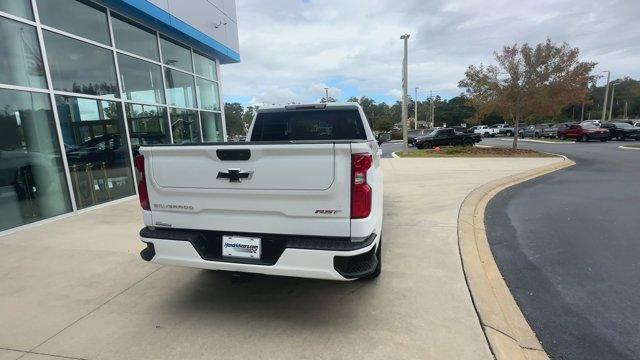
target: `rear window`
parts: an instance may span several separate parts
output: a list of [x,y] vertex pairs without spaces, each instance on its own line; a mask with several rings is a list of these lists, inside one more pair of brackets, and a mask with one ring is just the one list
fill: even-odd
[[351,110],[329,110],[291,111],[258,113],[250,141],[279,141],[302,140],[366,140],[366,135],[359,112],[355,109]]

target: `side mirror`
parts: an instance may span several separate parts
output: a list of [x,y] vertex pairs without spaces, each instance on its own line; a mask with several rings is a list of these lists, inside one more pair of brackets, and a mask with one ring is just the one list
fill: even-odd
[[389,142],[391,139],[391,134],[389,133],[380,133],[378,136],[378,144],[380,145],[385,142]]

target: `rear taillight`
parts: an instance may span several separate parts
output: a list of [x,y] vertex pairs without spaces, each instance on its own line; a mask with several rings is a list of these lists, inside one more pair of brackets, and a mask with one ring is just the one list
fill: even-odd
[[144,155],[137,155],[134,159],[134,165],[136,169],[140,172],[140,177],[138,183],[138,191],[139,199],[141,206],[144,210],[150,210],[150,205],[149,198],[146,185],[145,172]]
[[368,217],[371,211],[372,194],[372,190],[367,181],[367,172],[370,168],[372,164],[372,154],[364,153],[359,154],[352,154],[351,201],[351,218],[354,219],[364,218]]

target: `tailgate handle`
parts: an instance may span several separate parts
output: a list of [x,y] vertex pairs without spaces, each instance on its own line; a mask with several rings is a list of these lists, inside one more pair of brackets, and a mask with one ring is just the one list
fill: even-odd
[[217,149],[216,153],[218,157],[221,161],[246,161],[250,159],[251,153],[249,149]]

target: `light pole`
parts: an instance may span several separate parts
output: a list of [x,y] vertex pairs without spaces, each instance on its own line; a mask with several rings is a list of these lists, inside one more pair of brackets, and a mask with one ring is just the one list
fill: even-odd
[[608,70],[604,71],[603,70],[603,74],[605,71],[607,74],[607,82],[604,99],[602,114],[602,118],[601,121],[604,122],[606,118],[607,103],[609,90],[610,75],[610,71]]
[[431,127],[434,128],[435,126],[435,104],[433,96],[432,91],[430,92],[431,96],[431,101],[430,105],[431,107],[430,111],[431,115],[430,114],[431,123]]
[[414,130],[417,130],[418,112],[418,87],[415,87],[415,95],[414,102],[415,106],[414,107]]
[[410,36],[409,34],[404,34],[399,38],[404,41],[403,73],[402,86],[402,115],[403,143],[403,150],[405,153],[408,149],[408,133],[407,129],[408,107],[408,97],[407,93],[408,81],[408,40]]
[[612,120],[612,111],[614,99],[615,93],[615,88],[617,84],[618,83],[614,83],[613,85],[612,83],[612,91],[610,107],[609,112],[609,122],[613,121]]
[[325,92],[325,102],[328,103],[329,101],[329,94],[328,92],[329,88],[327,87],[324,88]]

